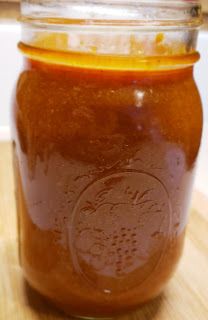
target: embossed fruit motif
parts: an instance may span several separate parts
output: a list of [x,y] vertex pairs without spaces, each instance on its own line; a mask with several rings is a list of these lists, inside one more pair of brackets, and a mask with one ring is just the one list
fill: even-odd
[[[74,262],[74,266],[90,285],[94,285],[101,290],[107,291],[118,291],[139,285],[148,278],[159,262],[166,244],[170,222],[170,205],[167,193],[162,183],[155,177],[146,173],[134,171],[127,171],[113,174],[103,178],[94,182],[85,189],[81,195],[74,209],[73,216],[73,232],[69,234],[72,254]],[[149,264],[150,259],[154,262]]]

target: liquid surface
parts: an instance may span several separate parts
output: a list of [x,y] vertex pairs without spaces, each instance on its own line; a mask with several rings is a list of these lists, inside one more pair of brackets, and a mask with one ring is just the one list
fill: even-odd
[[[171,52],[170,48],[160,47],[160,40],[159,44],[156,36],[156,49],[153,50],[154,55],[146,57],[145,55],[138,55],[138,46],[134,41],[130,42],[132,49],[129,54],[122,54],[118,55],[114,54],[96,54],[96,46],[91,48],[89,52],[71,51],[67,50],[68,38],[62,37],[52,34],[51,37],[36,39],[35,46],[26,45],[22,43],[19,43],[19,49],[29,58],[38,61],[72,67],[94,69],[103,69],[111,71],[117,70],[117,72],[126,71],[145,70],[143,71],[151,70],[153,71],[163,69],[176,69],[180,66],[186,65],[191,65],[199,59],[199,54],[196,52],[192,52],[188,54],[179,46],[178,50]],[[140,47],[146,46],[143,42]],[[61,46],[62,50],[55,50],[60,48]],[[148,46],[148,41],[146,45]]]
[[110,316],[130,310],[159,294],[175,269],[182,251],[195,165],[200,142],[202,122],[201,103],[192,75],[192,68],[164,71],[144,71],[114,70],[89,68],[64,66],[32,60],[26,60],[24,69],[19,78],[14,106],[14,148],[17,188],[17,197],[20,232],[20,249],[21,263],[26,277],[32,286],[68,313],[83,316]]

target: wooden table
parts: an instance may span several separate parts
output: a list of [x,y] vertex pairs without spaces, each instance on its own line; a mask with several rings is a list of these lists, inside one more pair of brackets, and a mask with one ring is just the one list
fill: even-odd
[[[170,282],[162,296],[132,314],[121,317],[119,318],[125,320],[129,319],[146,320],[208,320],[208,200],[201,194],[195,192],[194,196],[190,221],[188,229],[184,254],[178,270],[173,278]],[[0,143],[0,320],[64,320],[70,318],[63,315],[51,307],[35,292],[25,283],[18,263],[17,248],[16,216],[15,212],[14,191],[11,155],[11,145],[8,143]]]

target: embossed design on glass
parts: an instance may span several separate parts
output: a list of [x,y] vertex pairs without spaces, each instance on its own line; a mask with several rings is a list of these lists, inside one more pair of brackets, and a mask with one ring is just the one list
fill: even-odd
[[[162,183],[155,177],[146,173],[134,171],[124,171],[107,176],[90,184],[83,192],[78,200],[73,212],[73,220],[72,229],[75,232],[69,232],[69,240],[71,247],[75,269],[79,271],[80,275],[93,286],[105,291],[119,291],[139,285],[147,279],[150,273],[157,267],[166,245],[171,216],[171,208],[168,195],[166,190]],[[149,259],[152,259],[151,269],[145,266],[149,263]]]

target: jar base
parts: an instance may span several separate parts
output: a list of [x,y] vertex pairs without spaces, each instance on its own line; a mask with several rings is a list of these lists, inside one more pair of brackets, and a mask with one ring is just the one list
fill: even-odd
[[67,309],[63,306],[53,300],[42,293],[31,284],[25,278],[25,290],[26,294],[30,307],[39,312],[47,315],[56,316],[60,316],[60,315],[73,317],[74,319],[91,320],[108,320],[113,319],[118,316],[126,315],[133,312],[141,312],[148,305],[150,305],[150,308],[154,310],[158,310],[162,302],[163,293],[161,292],[145,302],[141,303],[134,307],[129,308],[129,310],[117,312],[113,312],[112,315],[106,316],[101,316],[97,315],[87,316],[78,314],[74,312],[70,312],[70,309]]
[[[89,320],[107,320],[114,319],[114,316],[110,317],[95,317],[91,316],[93,317],[87,316],[83,316],[71,314],[72,317],[76,319]],[[67,315],[69,315],[68,313]]]

